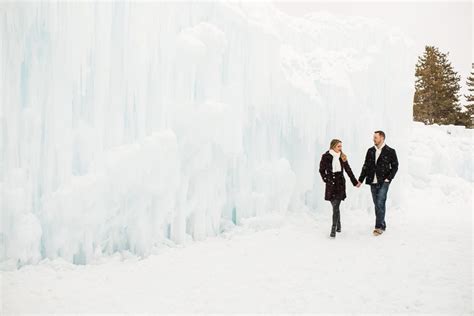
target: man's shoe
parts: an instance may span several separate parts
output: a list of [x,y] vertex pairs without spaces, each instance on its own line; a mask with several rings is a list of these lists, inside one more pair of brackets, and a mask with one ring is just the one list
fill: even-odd
[[383,232],[384,231],[380,228],[375,228],[373,232],[374,237],[375,236],[378,236],[382,234]]

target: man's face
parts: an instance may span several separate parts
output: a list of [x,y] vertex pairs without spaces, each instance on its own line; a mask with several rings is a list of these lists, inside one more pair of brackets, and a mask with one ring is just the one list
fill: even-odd
[[378,146],[383,143],[383,138],[380,134],[376,133],[374,133],[373,140],[375,145]]

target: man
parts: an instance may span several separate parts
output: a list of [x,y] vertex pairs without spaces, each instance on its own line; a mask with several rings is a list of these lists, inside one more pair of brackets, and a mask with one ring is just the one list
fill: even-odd
[[370,185],[373,200],[375,207],[375,213],[376,217],[375,228],[373,232],[375,236],[381,235],[386,230],[385,215],[385,205],[388,189],[398,170],[398,161],[395,149],[392,148],[385,144],[385,133],[382,131],[375,131],[373,136],[374,146],[368,149],[359,179],[358,188],[366,178],[366,184]]

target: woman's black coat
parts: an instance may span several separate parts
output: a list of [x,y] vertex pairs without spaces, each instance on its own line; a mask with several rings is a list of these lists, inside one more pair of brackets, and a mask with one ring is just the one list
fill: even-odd
[[[336,200],[334,199],[344,200],[346,197],[345,186],[345,178],[343,172],[335,173],[332,172],[332,166],[333,156],[327,151],[322,155],[319,170],[322,180],[326,183],[325,192],[325,200]],[[345,170],[347,174],[348,174],[353,185],[356,186],[358,182],[353,173],[349,165],[348,161],[343,162],[342,158],[338,158],[341,164],[341,171]]]

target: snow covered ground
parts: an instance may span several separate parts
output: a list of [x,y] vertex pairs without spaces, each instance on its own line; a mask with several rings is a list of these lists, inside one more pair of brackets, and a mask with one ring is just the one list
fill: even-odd
[[[357,313],[441,313],[451,315],[473,314],[472,243],[472,132],[457,127],[413,125],[410,132],[408,161],[400,161],[411,166],[407,175],[400,174],[391,186],[404,187],[401,206],[387,208],[387,231],[380,237],[371,236],[374,219],[373,210],[364,208],[348,208],[345,201],[342,205],[342,231],[335,240],[328,238],[330,224],[330,203],[315,212],[295,212],[284,215],[267,215],[248,219],[217,237],[211,237],[204,241],[189,242],[182,246],[165,247],[158,253],[142,259],[124,252],[89,265],[74,265],[62,259],[44,260],[39,265],[27,265],[18,270],[2,272],[2,313],[118,312],[187,312],[191,313],[258,312],[286,313],[294,312]],[[368,186],[350,191],[347,202],[368,192]],[[394,198],[389,192],[389,201]]]

